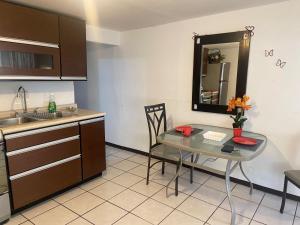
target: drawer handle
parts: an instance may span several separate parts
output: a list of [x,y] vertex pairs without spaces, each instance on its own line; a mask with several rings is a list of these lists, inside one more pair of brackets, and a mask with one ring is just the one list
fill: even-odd
[[81,125],[97,122],[105,120],[104,119],[104,117],[99,118],[93,119],[82,121],[80,121],[79,124]]
[[11,75],[2,75],[0,76],[0,80],[60,80],[59,73],[58,75],[40,76],[33,76],[24,74],[24,75],[13,76]]
[[21,154],[28,152],[37,150],[51,146],[67,142],[79,139],[79,135],[75,136],[74,136],[58,140],[50,142],[45,143],[43,144],[32,146],[25,148],[10,152],[8,152],[5,154],[9,157]]
[[61,79],[64,80],[87,80],[87,77],[85,76],[81,77],[77,76],[79,77],[75,76],[61,76]]
[[55,130],[77,126],[78,126],[78,123],[68,123],[70,124],[65,124],[56,126],[48,127],[34,130],[22,132],[8,135],[5,135],[5,139],[7,140],[22,137],[37,134],[43,132],[47,132]]
[[59,161],[36,168],[19,174],[13,175],[15,176],[10,176],[10,181],[15,180],[20,178],[23,177],[39,172],[56,166],[72,161],[81,157],[81,154],[79,154],[74,156],[73,156]]
[[58,44],[55,44],[43,42],[34,41],[21,39],[12,38],[4,37],[0,37],[0,41],[10,42],[14,43],[25,44],[39,46],[53,48],[59,48]]

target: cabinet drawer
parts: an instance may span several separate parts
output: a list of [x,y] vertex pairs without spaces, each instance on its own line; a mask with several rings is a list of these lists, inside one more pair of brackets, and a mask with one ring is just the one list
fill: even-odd
[[53,43],[59,43],[59,36],[58,15],[51,13],[31,8],[9,3],[4,1],[0,1],[0,36],[5,37],[20,39],[31,40],[40,42]]
[[11,181],[11,188],[13,199],[13,208],[17,209],[27,205],[33,202],[48,196],[56,192],[64,189],[81,181],[81,162],[80,158],[78,158],[44,170],[28,175],[15,179]]
[[75,136],[73,137],[67,138],[47,143],[23,149],[16,151],[14,151],[7,153],[8,158],[9,172],[10,176],[20,173],[42,166],[64,159],[72,156],[80,154],[80,145],[79,136]]
[[7,135],[5,136],[6,144],[6,148],[8,152],[11,151],[20,149],[49,142],[65,138],[74,136],[79,135],[79,128],[78,123],[69,123],[71,124],[67,124],[50,127],[39,129],[23,132]]

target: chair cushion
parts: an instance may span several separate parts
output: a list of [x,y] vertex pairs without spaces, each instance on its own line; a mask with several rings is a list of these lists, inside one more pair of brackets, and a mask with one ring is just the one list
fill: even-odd
[[285,171],[285,175],[291,180],[298,185],[300,185],[300,170],[288,170],[290,171]]
[[[152,151],[152,155],[163,158],[175,161],[178,161],[180,156],[179,150],[175,148],[170,147],[162,144],[161,144],[157,146],[153,148],[152,147],[151,153]],[[191,153],[183,150],[181,151],[182,153],[183,159],[185,159],[190,156],[191,156]]]

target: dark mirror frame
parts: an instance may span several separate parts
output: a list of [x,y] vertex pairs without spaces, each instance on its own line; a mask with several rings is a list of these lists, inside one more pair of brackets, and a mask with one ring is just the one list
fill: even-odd
[[[194,36],[194,57],[193,80],[192,103],[192,111],[198,111],[209,112],[227,114],[227,106],[222,105],[218,105],[206,104],[200,103],[200,83],[202,55],[202,45],[225,43],[240,42],[239,49],[239,54],[237,75],[236,92],[236,97],[241,97],[246,94],[247,78],[248,66],[250,45],[251,37],[248,31],[239,31],[235,32],[217,34],[200,36]],[[231,114],[235,114],[234,110]]]

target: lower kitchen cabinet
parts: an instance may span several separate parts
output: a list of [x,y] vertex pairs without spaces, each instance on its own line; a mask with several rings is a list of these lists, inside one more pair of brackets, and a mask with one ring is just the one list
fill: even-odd
[[11,200],[13,211],[18,210],[42,199],[49,197],[54,194],[67,188],[81,183],[89,178],[99,175],[106,169],[105,152],[105,144],[104,117],[92,119],[53,126],[10,134],[4,136],[6,144],[6,151],[8,174],[10,182]]
[[84,180],[94,176],[102,173],[106,169],[105,152],[105,134],[104,121],[104,117],[102,118],[98,118],[89,120],[81,121],[80,124],[81,147],[82,157],[82,164],[83,178]]
[[34,172],[31,174],[27,174],[24,176],[15,178],[11,182],[11,188],[13,199],[13,203],[14,209],[17,209],[48,196],[56,192],[64,189],[81,181],[81,161],[79,157],[70,161],[64,162],[60,164],[40,171]]

